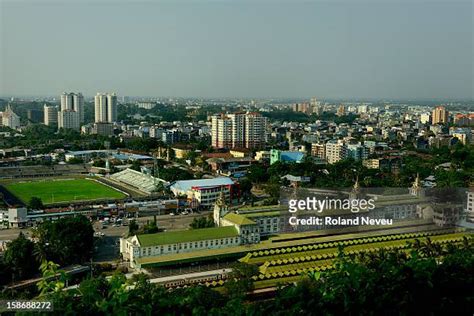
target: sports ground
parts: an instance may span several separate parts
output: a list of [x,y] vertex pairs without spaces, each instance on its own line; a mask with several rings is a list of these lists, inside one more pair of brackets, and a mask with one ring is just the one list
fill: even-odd
[[103,199],[116,199],[125,198],[125,194],[112,188],[91,179],[85,178],[77,178],[75,179],[54,179],[13,182],[4,185],[7,190],[25,203],[28,203],[32,197],[37,197],[41,199],[44,204],[48,204],[65,202],[84,201]]

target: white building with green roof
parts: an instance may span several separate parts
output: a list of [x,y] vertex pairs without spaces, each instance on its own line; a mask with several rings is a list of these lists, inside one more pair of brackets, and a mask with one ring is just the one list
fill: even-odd
[[256,222],[242,215],[234,213],[228,213],[220,220],[221,227],[235,227],[239,233],[243,244],[260,243],[260,233],[259,228]]
[[233,226],[218,227],[165,232],[153,234],[134,235],[128,238],[120,238],[120,251],[123,259],[129,261],[133,268],[136,258],[150,257],[190,252],[199,250],[224,248],[239,245],[243,242],[238,230]]

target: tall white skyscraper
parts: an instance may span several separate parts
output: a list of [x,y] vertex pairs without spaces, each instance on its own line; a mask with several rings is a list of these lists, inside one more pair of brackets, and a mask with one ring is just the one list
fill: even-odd
[[266,131],[268,123],[267,118],[258,113],[246,112],[248,113],[242,113],[224,114],[216,115],[211,118],[212,127],[211,131],[212,137],[212,146],[216,148],[258,148],[264,146],[266,139]]
[[78,113],[80,121],[80,123],[84,123],[84,98],[82,94],[80,93],[70,93],[64,92],[61,96],[61,106],[60,111],[74,111]]
[[95,97],[95,122],[107,122],[111,123],[116,122],[117,118],[117,97],[115,93],[109,94],[108,92],[107,94],[101,93],[97,93]]

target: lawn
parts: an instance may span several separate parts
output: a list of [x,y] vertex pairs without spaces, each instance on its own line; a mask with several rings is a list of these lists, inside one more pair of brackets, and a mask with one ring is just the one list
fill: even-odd
[[55,179],[51,180],[30,181],[22,182],[16,182],[5,185],[6,189],[25,203],[28,203],[32,197],[36,197],[41,198],[44,204],[48,204],[62,202],[91,200],[102,199],[119,199],[125,197],[125,194],[91,179]]

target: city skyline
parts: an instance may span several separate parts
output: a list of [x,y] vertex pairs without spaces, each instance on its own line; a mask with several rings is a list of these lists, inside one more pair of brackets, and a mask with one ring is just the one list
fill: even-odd
[[[432,2],[396,3],[391,1],[380,3],[361,1],[354,3],[299,2],[295,3],[242,2],[236,3],[214,2],[171,3],[167,2],[134,4],[122,2],[113,5],[107,2],[92,3],[18,2],[2,1],[2,6],[0,95],[53,95],[57,91],[81,91],[87,96],[92,96],[98,91],[117,91],[117,95],[136,96],[143,95],[212,97],[281,98],[302,97],[368,99],[472,99],[472,3],[468,1],[454,3]],[[69,10],[80,18],[76,20],[67,19]]]

